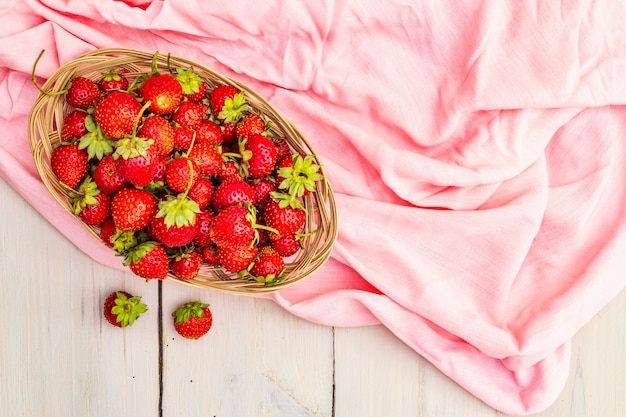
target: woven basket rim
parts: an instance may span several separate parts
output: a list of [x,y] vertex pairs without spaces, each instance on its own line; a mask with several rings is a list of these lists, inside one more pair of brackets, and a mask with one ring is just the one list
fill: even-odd
[[[337,234],[337,210],[333,190],[326,178],[323,162],[300,130],[258,93],[246,85],[194,61],[169,54],[159,53],[155,61],[160,71],[178,67],[192,67],[206,81],[209,88],[221,84],[230,84],[243,91],[251,111],[261,114],[272,121],[270,132],[276,136],[285,138],[294,151],[313,155],[325,179],[318,183],[317,190],[304,197],[304,205],[307,210],[307,221],[303,233],[312,235],[305,238],[305,248],[300,250],[294,257],[285,259],[285,279],[270,285],[254,282],[247,279],[238,279],[222,269],[216,270],[203,265],[199,276],[192,280],[184,280],[169,274],[167,279],[198,288],[216,289],[225,292],[249,295],[273,293],[296,283],[309,276],[323,265],[329,259]],[[60,186],[50,167],[50,156],[55,145],[60,142],[59,128],[62,124],[63,117],[70,109],[62,95],[52,95],[40,93],[31,110],[28,127],[29,142],[37,170],[45,186],[60,205],[73,214],[66,190]],[[96,80],[107,70],[114,68],[124,68],[131,77],[151,67],[155,53],[123,48],[102,48],[84,54],[62,65],[47,79],[41,88],[49,92],[61,92],[72,77],[80,75]],[[99,228],[88,226],[77,217],[76,218],[100,243]]]

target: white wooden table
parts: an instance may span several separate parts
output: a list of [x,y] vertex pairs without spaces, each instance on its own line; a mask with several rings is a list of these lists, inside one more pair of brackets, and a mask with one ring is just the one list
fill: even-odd
[[[504,416],[467,393],[380,326],[361,328],[328,328],[301,320],[268,301],[197,289],[167,281],[162,283],[160,295],[158,282],[145,282],[129,273],[117,272],[94,262],[70,243],[1,179],[0,184],[0,385],[0,408],[7,417],[34,417],[147,416],[158,417],[199,416],[206,417],[273,416],[373,417],[436,416],[473,417]],[[570,380],[556,403],[539,417],[582,416],[618,417],[626,415],[626,293],[621,294],[574,338]],[[184,340],[175,333],[169,315],[178,304],[195,298],[210,303],[215,318],[212,332],[198,341]],[[130,328],[121,330],[107,324],[100,313],[105,295],[119,288],[142,296],[150,310]],[[160,335],[164,341],[160,352]]]

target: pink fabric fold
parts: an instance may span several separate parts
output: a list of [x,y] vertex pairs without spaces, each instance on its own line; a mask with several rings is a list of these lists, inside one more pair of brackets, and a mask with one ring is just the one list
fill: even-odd
[[2,130],[0,175],[63,234],[97,262],[121,269],[120,259],[97,241],[49,195],[36,172],[27,139],[28,113],[38,93],[30,81],[31,67],[42,48],[47,50],[35,73],[41,83],[62,64],[92,49],[117,46],[170,53],[197,61],[256,89],[303,131],[323,162],[337,198],[339,235],[330,260],[311,277],[270,297],[293,314],[331,327],[381,324],[464,388],[498,410],[518,416],[542,411],[556,400],[568,376],[571,337],[625,287],[626,281],[626,92],[625,5],[621,2],[564,2],[436,1],[388,1],[329,0],[312,5],[276,0],[251,7],[244,1],[215,2],[131,1],[26,0],[5,2],[0,7],[0,126]]

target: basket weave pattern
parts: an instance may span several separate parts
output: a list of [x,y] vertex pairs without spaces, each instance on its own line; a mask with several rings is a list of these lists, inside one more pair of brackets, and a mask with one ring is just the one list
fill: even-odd
[[[307,212],[306,223],[301,233],[308,235],[302,239],[303,248],[294,256],[285,260],[285,278],[271,286],[239,278],[235,274],[219,268],[210,268],[205,265],[201,268],[199,276],[192,280],[182,280],[170,274],[167,278],[192,286],[244,294],[257,294],[273,292],[302,280],[323,265],[330,255],[337,232],[336,218],[337,214],[333,192],[327,180],[318,182],[316,191],[303,196],[303,205]],[[60,142],[60,131],[64,117],[71,109],[63,95],[40,94],[31,111],[29,123],[29,139],[36,167],[44,184],[57,201],[71,214],[72,209],[66,190],[60,186],[50,167],[51,152]],[[301,132],[255,91],[235,80],[220,74],[199,64],[183,58],[159,54],[156,59],[159,72],[168,72],[169,68],[192,67],[205,81],[209,90],[221,84],[230,84],[244,92],[250,111],[262,115],[271,121],[270,134],[278,138],[284,138],[295,152],[313,155],[320,166],[320,172],[324,175],[323,164]],[[97,82],[105,72],[113,68],[124,69],[130,79],[150,71],[154,54],[135,50],[110,48],[97,50],[81,56],[63,65],[47,80],[41,89],[51,92],[62,91],[70,80],[79,75]],[[82,223],[99,240],[99,229]]]

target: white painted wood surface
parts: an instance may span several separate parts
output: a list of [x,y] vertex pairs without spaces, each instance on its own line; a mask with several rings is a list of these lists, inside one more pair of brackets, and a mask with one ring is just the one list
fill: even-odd
[[[382,327],[335,329],[312,324],[289,314],[271,302],[193,288],[170,282],[162,283],[163,336],[163,373],[159,375],[159,291],[157,282],[147,283],[131,274],[115,271],[93,262],[52,227],[11,188],[0,179],[0,372],[0,405],[4,415],[13,417],[178,416],[236,417],[240,416],[339,417],[431,417],[435,416],[476,417],[504,416],[464,391]],[[626,384],[626,293],[621,294],[583,329],[573,340],[572,370],[568,383],[556,403],[537,417],[588,416],[624,416]],[[195,298],[210,303],[214,314],[214,328],[200,341],[184,340],[175,333],[169,315],[178,304]],[[142,295],[150,310],[131,328],[120,331],[102,320],[101,305],[108,292],[121,288]]]

